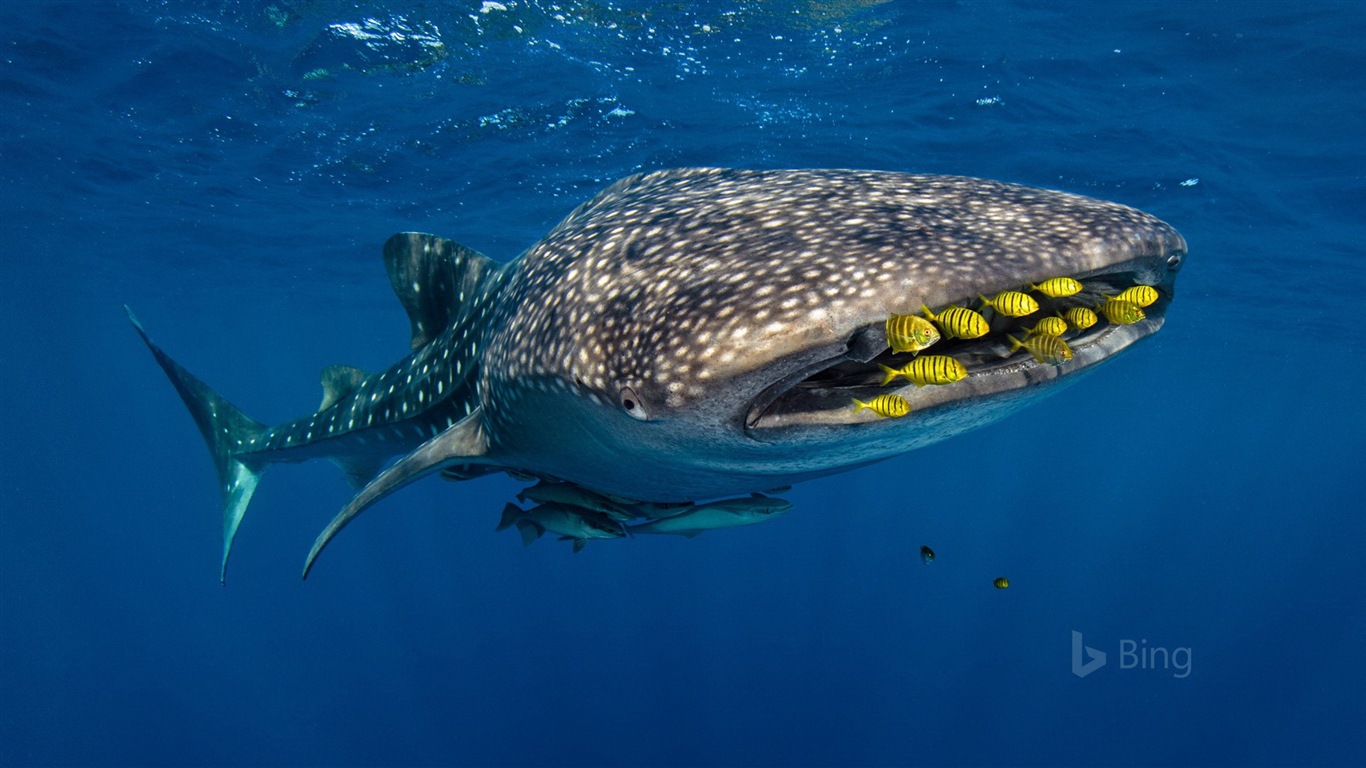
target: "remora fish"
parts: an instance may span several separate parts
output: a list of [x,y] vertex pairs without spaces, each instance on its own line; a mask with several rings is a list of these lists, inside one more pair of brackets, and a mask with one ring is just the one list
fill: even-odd
[[622,505],[580,486],[542,481],[536,485],[524,489],[516,496],[519,501],[551,502],[601,513],[619,521],[634,519],[635,515],[630,512]]
[[633,534],[676,534],[692,538],[707,530],[735,527],[759,523],[784,513],[794,505],[785,500],[759,495],[747,498],[728,499],[695,506],[680,514],[632,526],[628,530]]
[[577,553],[582,550],[589,539],[619,538],[625,535],[625,531],[620,523],[601,513],[548,501],[529,510],[523,510],[512,504],[506,504],[497,531],[515,525],[522,535],[523,545],[527,546],[547,531],[560,535],[564,539],[573,541],[573,551]]
[[[1133,208],[1060,192],[972,178],[861,171],[678,169],[622,179],[580,207],[522,255],[502,265],[440,237],[405,232],[390,239],[383,250],[392,283],[412,322],[412,353],[385,371],[358,379],[353,369],[331,369],[322,410],[273,428],[251,420],[172,360],[138,329],[190,410],[212,452],[224,499],[224,567],[232,541],[263,470],[272,463],[329,457],[362,482],[390,456],[401,456],[348,503],[315,542],[304,571],[341,528],[375,501],[419,477],[446,468],[456,478],[501,471],[552,479],[631,499],[676,503],[758,491],[868,464],[997,420],[1161,328],[1187,244],[1171,226]],[[949,306],[1062,275],[1101,286],[1151,285],[1160,295],[1141,321],[1128,325],[1106,324],[1069,340],[1075,358],[1062,366],[1042,365],[1020,353],[1002,360],[1005,338],[953,339],[952,354],[967,366],[968,378],[954,386],[899,389],[912,406],[910,418],[869,420],[846,405],[875,395],[878,365],[891,360],[884,330],[890,307]]]

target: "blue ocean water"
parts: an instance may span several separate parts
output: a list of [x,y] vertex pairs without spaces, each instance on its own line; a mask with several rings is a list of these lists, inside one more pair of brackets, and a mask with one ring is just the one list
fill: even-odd
[[[659,5],[509,0],[444,4],[7,2],[0,6],[0,382],[0,763],[8,765],[1349,765],[1365,763],[1366,598],[1360,569],[1366,546],[1362,211],[1366,205],[1366,9],[1356,3],[745,2]],[[296,577],[312,538],[351,494],[334,468],[317,462],[270,471],[239,535],[226,587],[217,584],[220,526],[213,470],[190,418],[122,316],[127,302],[170,353],[253,416],[273,424],[316,408],[319,368],[341,362],[379,370],[407,351],[407,320],[391,295],[378,248],[396,230],[434,231],[502,260],[514,256],[611,180],[643,170],[687,166],[870,168],[983,176],[1088,194],[1143,208],[1178,227],[1192,248],[1164,331],[1062,393],[998,424],[885,463],[795,487],[795,510],[769,524],[685,539],[646,537],[581,553],[491,530],[518,484],[502,476],[455,484],[427,480],[386,501],[344,532],[306,584]],[[1108,662],[1083,678],[1072,673],[1074,632]]]

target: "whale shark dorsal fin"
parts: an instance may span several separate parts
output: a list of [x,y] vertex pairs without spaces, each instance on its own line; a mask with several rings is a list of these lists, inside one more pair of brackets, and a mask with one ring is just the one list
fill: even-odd
[[452,323],[467,301],[475,296],[486,273],[496,269],[498,265],[486,256],[452,241],[429,234],[406,232],[393,235],[384,245],[383,256],[393,289],[407,312],[412,326],[412,349],[419,349]]
[[369,375],[363,370],[355,367],[343,365],[332,365],[324,368],[321,373],[321,382],[323,390],[323,396],[318,411],[322,412],[331,407],[340,400],[352,394]]

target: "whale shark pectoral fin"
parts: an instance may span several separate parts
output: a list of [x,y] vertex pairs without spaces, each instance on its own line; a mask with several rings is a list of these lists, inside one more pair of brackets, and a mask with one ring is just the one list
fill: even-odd
[[393,289],[408,314],[412,328],[412,349],[419,349],[449,326],[475,297],[486,274],[497,269],[497,264],[484,255],[452,241],[429,234],[405,232],[393,235],[384,245],[383,256]]
[[477,406],[471,414],[404,456],[377,476],[352,499],[317,537],[308,555],[302,575],[306,579],[316,559],[332,538],[364,510],[385,496],[406,485],[449,464],[474,464],[488,451],[488,442],[482,421],[482,408]]

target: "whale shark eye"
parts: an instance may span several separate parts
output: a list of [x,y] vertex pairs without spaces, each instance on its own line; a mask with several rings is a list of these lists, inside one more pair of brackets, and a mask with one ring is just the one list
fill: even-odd
[[1176,251],[1170,254],[1167,259],[1167,265],[1172,269],[1176,269],[1180,267],[1183,259],[1183,253]]
[[643,421],[648,419],[648,415],[645,410],[644,406],[639,397],[631,387],[624,387],[620,390],[619,397],[619,403],[626,413],[639,420]]

